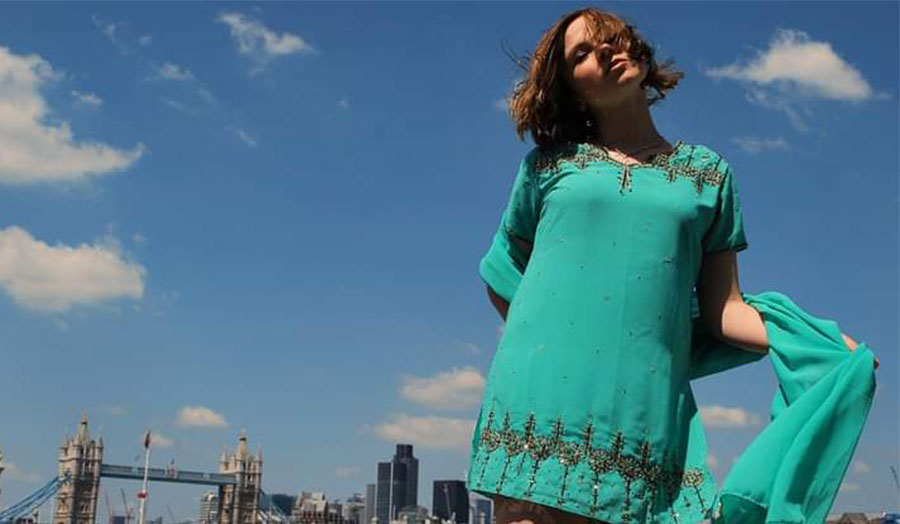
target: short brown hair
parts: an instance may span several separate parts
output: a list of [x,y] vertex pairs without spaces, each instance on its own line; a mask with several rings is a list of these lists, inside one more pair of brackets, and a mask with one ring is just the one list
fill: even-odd
[[533,54],[523,59],[514,58],[517,64],[527,72],[526,77],[516,85],[508,100],[509,113],[516,126],[517,137],[521,141],[528,130],[537,145],[548,147],[564,143],[585,141],[592,131],[586,122],[590,116],[580,110],[565,79],[566,72],[564,55],[565,33],[570,23],[582,15],[586,17],[592,40],[597,43],[608,42],[619,48],[625,48],[633,59],[649,63],[647,77],[641,82],[641,87],[652,87],[657,95],[646,98],[649,106],[664,98],[667,92],[675,88],[684,73],[674,68],[672,59],[658,65],[654,57],[655,51],[636,30],[634,25],[611,13],[594,8],[588,7],[565,14],[544,32]]

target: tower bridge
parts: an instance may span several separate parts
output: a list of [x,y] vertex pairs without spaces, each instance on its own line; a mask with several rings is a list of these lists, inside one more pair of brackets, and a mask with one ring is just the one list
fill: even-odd
[[[143,480],[145,468],[103,463],[104,442],[102,437],[95,439],[90,435],[87,416],[83,416],[75,436],[66,436],[61,444],[58,459],[58,475],[39,490],[25,499],[0,511],[0,524],[8,524],[34,510],[55,494],[56,498],[52,524],[96,524],[96,520],[100,481],[104,478]],[[254,524],[287,522],[288,517],[275,506],[261,488],[263,460],[261,450],[254,454],[249,451],[246,434],[242,430],[235,453],[222,452],[216,472],[188,471],[170,466],[166,468],[147,468],[148,481],[217,486],[219,503],[217,524]]]

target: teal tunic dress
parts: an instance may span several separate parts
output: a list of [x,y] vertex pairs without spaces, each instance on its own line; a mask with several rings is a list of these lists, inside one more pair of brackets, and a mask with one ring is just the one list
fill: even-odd
[[[691,388],[692,304],[696,307],[695,287],[704,253],[745,249],[747,245],[734,175],[727,161],[709,147],[678,142],[670,152],[659,154],[642,164],[626,166],[610,158],[603,149],[586,143],[531,149],[521,163],[491,251],[481,262],[480,273],[485,282],[510,303],[505,328],[489,370],[484,397],[474,433],[467,485],[471,491],[519,498],[612,523],[697,522],[709,516],[718,485],[707,467],[705,441],[688,438],[692,426],[699,424]],[[496,260],[509,259],[519,271],[513,278]],[[515,237],[534,244],[530,257],[519,250]]]

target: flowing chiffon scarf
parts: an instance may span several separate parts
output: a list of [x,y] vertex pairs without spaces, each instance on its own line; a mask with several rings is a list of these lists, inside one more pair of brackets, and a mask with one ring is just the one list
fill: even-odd
[[[745,302],[759,311],[767,330],[770,358],[778,383],[770,409],[770,421],[745,449],[722,482],[708,518],[715,524],[791,524],[824,523],[851,460],[869,412],[875,392],[874,353],[864,342],[849,352],[836,321],[814,316],[803,310],[787,296],[774,290],[757,293],[741,293]],[[708,335],[700,322],[698,300],[695,293],[692,300],[691,380],[760,360],[766,354],[744,350]],[[523,274],[524,260],[499,231],[480,265],[481,278],[499,295],[510,303]],[[694,402],[679,402],[679,409],[687,410],[691,418],[688,439],[688,451],[706,456],[706,440],[701,417]]]

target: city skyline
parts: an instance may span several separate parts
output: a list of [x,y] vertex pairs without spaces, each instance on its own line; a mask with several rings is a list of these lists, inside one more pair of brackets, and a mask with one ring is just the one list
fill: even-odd
[[[0,478],[0,506],[24,499],[57,474],[56,454],[64,433],[75,434],[83,411],[105,441],[104,456],[112,464],[141,467],[144,434],[153,431],[152,464],[213,472],[225,446],[233,449],[243,427],[264,448],[266,493],[316,491],[346,497],[377,482],[377,462],[389,460],[398,443],[414,445],[419,462],[418,503],[433,509],[433,479],[465,479],[472,433],[502,324],[478,275],[478,263],[494,235],[519,162],[534,144],[517,140],[505,99],[522,73],[508,54],[525,55],[551,23],[574,3],[0,3],[0,111],[0,210],[0,329],[4,333],[0,364],[0,444],[6,467]],[[814,315],[837,320],[843,332],[868,345],[880,358],[876,398],[832,511],[896,510],[897,492],[889,467],[900,468],[900,382],[898,186],[898,4],[889,2],[741,3],[606,2],[599,4],[633,21],[659,52],[687,73],[677,88],[651,110],[661,135],[721,152],[735,171],[750,248],[739,254],[741,287],[750,292],[781,290]],[[768,420],[776,383],[768,359],[691,383],[705,424],[711,470],[720,481]],[[155,500],[165,501],[177,518],[194,517],[205,488],[151,484]],[[140,484],[110,479],[110,499],[133,498]],[[150,517],[172,520],[165,507],[151,507]]]

